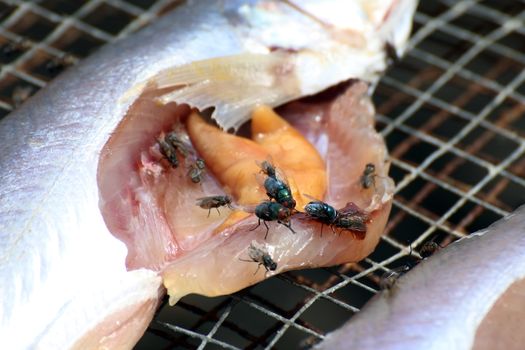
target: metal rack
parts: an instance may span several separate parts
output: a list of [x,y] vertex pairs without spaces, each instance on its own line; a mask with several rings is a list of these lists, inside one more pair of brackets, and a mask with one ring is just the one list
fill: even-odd
[[[162,306],[136,349],[292,348],[307,347],[341,325],[361,308],[364,303],[377,292],[381,274],[411,259],[409,244],[417,251],[426,241],[433,240],[443,245],[486,226],[523,204],[525,193],[525,3],[519,0],[441,1],[421,1],[415,18],[414,33],[405,57],[391,67],[376,89],[374,99],[377,110],[377,126],[386,140],[392,159],[391,175],[397,183],[395,200],[386,232],[375,252],[361,262],[337,267],[286,273],[229,296],[213,298],[186,296],[174,307]],[[18,1],[0,1],[0,118],[68,67],[75,64],[98,47],[123,37],[143,26],[182,1],[172,0],[134,0]]]

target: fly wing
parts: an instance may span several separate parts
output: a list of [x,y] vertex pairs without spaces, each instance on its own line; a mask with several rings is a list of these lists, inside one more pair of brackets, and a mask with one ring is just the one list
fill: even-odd
[[269,175],[267,170],[265,169],[269,166],[275,169],[273,158],[271,155],[268,155],[265,160],[262,161],[258,160],[255,161],[257,165],[261,168],[261,172],[265,173],[268,175]]
[[338,210],[338,212],[342,215],[358,215],[364,218],[367,218],[368,216],[367,214],[354,203],[352,202],[348,202],[344,207]]
[[261,174],[262,172],[265,176],[261,177],[263,181],[259,183],[264,186],[264,181],[266,178],[266,176],[270,176],[265,169],[266,165],[264,164],[265,162],[271,166],[274,170],[276,179],[284,183],[289,187],[290,187],[288,179],[286,175],[282,169],[275,165],[275,163],[272,156],[268,155],[266,159],[262,161],[256,160],[256,164],[261,168]]
[[196,205],[201,207],[209,205],[213,200],[213,197],[201,197],[196,199]]

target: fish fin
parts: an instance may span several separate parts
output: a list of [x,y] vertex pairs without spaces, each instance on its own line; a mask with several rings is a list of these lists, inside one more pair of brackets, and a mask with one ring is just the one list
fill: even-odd
[[256,104],[264,104],[275,106],[300,96],[298,83],[295,78],[293,56],[287,53],[279,52],[273,52],[268,54],[244,54],[203,60],[168,69],[159,73],[148,81],[158,89],[174,88],[174,90],[161,96],[156,100],[164,105],[171,102],[186,103],[201,110],[211,107],[215,108],[212,116],[223,129],[236,129],[250,118],[250,114]]

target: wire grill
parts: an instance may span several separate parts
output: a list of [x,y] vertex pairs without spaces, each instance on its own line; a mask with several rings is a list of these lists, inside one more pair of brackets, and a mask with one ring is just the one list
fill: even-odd
[[[410,244],[416,251],[425,241],[434,240],[443,245],[488,225],[523,204],[525,193],[525,3],[521,0],[441,1],[421,1],[415,19],[414,32],[406,56],[392,67],[377,87],[374,98],[377,109],[377,126],[386,140],[392,159],[391,175],[397,183],[396,195],[386,233],[375,252],[361,262],[337,267],[286,273],[229,296],[213,298],[186,296],[174,307],[162,306],[136,349],[293,348],[308,347],[342,324],[362,307],[379,289],[380,276],[410,259]],[[100,46],[125,36],[143,26],[181,2],[177,0],[87,0],[67,1],[49,0],[23,1],[0,1],[0,119],[69,66],[75,64]]]

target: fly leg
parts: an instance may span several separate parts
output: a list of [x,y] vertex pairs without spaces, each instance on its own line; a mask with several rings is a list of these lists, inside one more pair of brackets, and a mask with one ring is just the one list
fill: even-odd
[[220,215],[220,212],[217,206],[216,209],[219,215]]
[[291,226],[291,223],[289,222],[287,222],[277,221],[281,224],[285,226],[294,234],[296,233]]
[[[254,259],[250,260],[239,258],[239,260],[245,262],[249,262],[253,263],[254,262],[258,262],[254,260],[252,260]],[[254,271],[254,275],[257,274],[257,273],[259,269],[262,264],[263,263],[258,263],[258,266],[255,272]]]
[[249,230],[252,231],[256,229],[260,226],[261,221],[262,220],[258,219],[258,224],[254,227],[251,229]]
[[[263,220],[263,223],[266,228],[266,233],[264,239],[266,240],[269,230],[269,226],[267,225],[266,221]],[[261,222],[261,219],[258,219],[258,224],[253,228],[249,230],[252,231],[256,229],[260,226]]]
[[266,229],[266,233],[264,239],[266,240],[269,230],[269,228],[266,222],[267,221],[263,221],[264,226],[265,224]]

